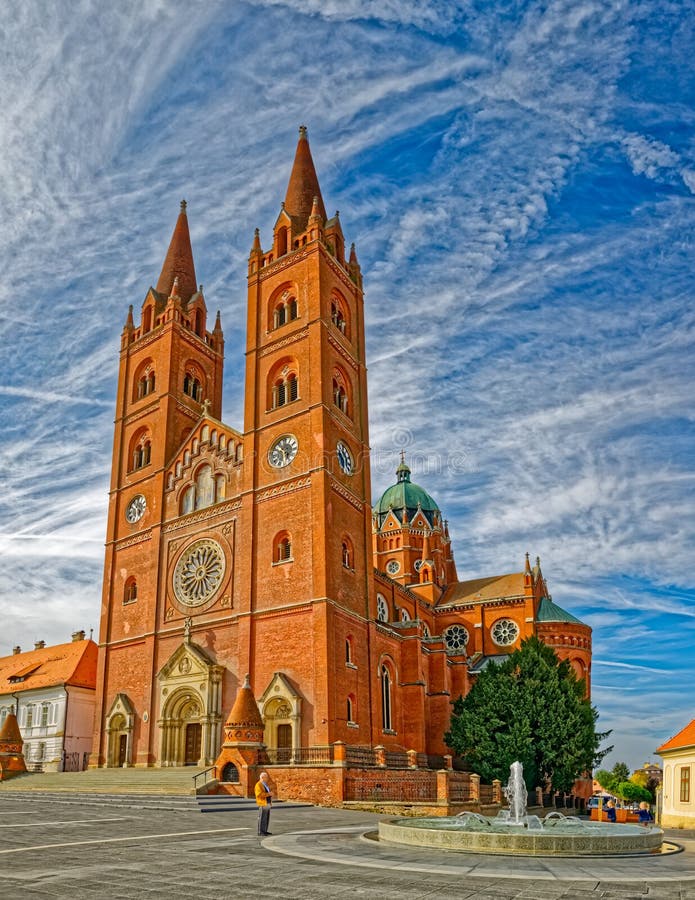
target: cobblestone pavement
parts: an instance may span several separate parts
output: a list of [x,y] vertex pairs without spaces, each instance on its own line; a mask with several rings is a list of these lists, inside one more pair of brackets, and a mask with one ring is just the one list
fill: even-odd
[[131,900],[163,898],[194,900],[241,900],[272,897],[281,900],[311,900],[315,898],[428,898],[466,900],[681,900],[695,900],[695,833],[681,833],[670,835],[685,846],[685,853],[653,859],[603,860],[535,860],[504,857],[481,857],[380,845],[362,836],[376,826],[380,816],[350,811],[309,808],[274,808],[271,817],[272,838],[258,838],[254,810],[204,814],[176,803],[169,809],[142,800],[106,799],[100,804],[78,799],[13,798],[9,793],[0,796],[0,897],[4,900],[31,900],[99,898]]

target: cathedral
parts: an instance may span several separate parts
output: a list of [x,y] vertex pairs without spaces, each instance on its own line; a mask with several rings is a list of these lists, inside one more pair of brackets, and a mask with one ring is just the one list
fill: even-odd
[[[279,752],[335,744],[442,755],[453,700],[467,693],[478,672],[535,633],[590,684],[591,629],[552,602],[539,562],[520,558],[519,571],[459,582],[447,522],[431,494],[415,483],[403,453],[392,484],[374,504],[371,491],[362,274],[354,244],[347,248],[338,214],[327,216],[305,128],[301,127],[286,194],[266,250],[256,230],[249,256],[243,429],[222,422],[224,340],[220,312],[212,322],[196,273],[184,201],[155,287],[149,289],[137,316],[130,307],[121,339],[98,658],[93,766],[206,766],[216,761],[222,742],[224,721],[247,677],[261,716],[265,746]],[[234,347],[234,365],[241,364],[241,348]]]

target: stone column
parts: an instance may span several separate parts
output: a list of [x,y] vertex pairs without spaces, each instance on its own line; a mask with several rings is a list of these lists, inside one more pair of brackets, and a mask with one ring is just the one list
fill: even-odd
[[409,768],[418,769],[417,755],[417,751],[413,750],[407,751],[408,760],[408,764]]
[[493,802],[498,804],[502,804],[502,782],[498,779],[494,779],[492,782],[492,789],[493,787],[492,796]]

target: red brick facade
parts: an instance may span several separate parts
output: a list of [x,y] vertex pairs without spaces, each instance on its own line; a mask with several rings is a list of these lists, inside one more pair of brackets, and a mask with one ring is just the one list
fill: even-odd
[[306,135],[302,128],[286,198],[275,225],[272,247],[264,252],[257,232],[249,257],[245,403],[243,432],[220,422],[224,343],[219,315],[210,331],[202,288],[197,287],[184,203],[155,289],[148,290],[137,325],[130,310],[122,336],[101,621],[94,765],[153,765],[210,764],[219,756],[225,719],[247,672],[265,724],[264,743],[272,749],[344,744],[441,754],[452,703],[489,657],[509,652],[527,635],[538,632],[589,679],[591,629],[562,613],[556,622],[539,564],[520,573],[458,583],[447,524],[429,495],[410,482],[410,471],[403,461],[396,477],[406,500],[372,510],[362,278],[354,247],[347,254],[339,217],[327,218]]

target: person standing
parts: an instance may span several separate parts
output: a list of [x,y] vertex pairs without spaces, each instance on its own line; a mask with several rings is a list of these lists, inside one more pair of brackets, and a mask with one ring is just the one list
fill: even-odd
[[259,781],[255,785],[254,792],[259,814],[258,817],[258,835],[265,836],[272,834],[268,831],[269,820],[272,803],[272,792],[268,780],[268,774],[265,772],[261,772]]
[[608,822],[616,823],[616,809],[614,800],[609,800],[606,807],[606,816]]
[[639,805],[638,816],[639,824],[647,827],[655,820],[651,812],[649,803],[643,800]]

